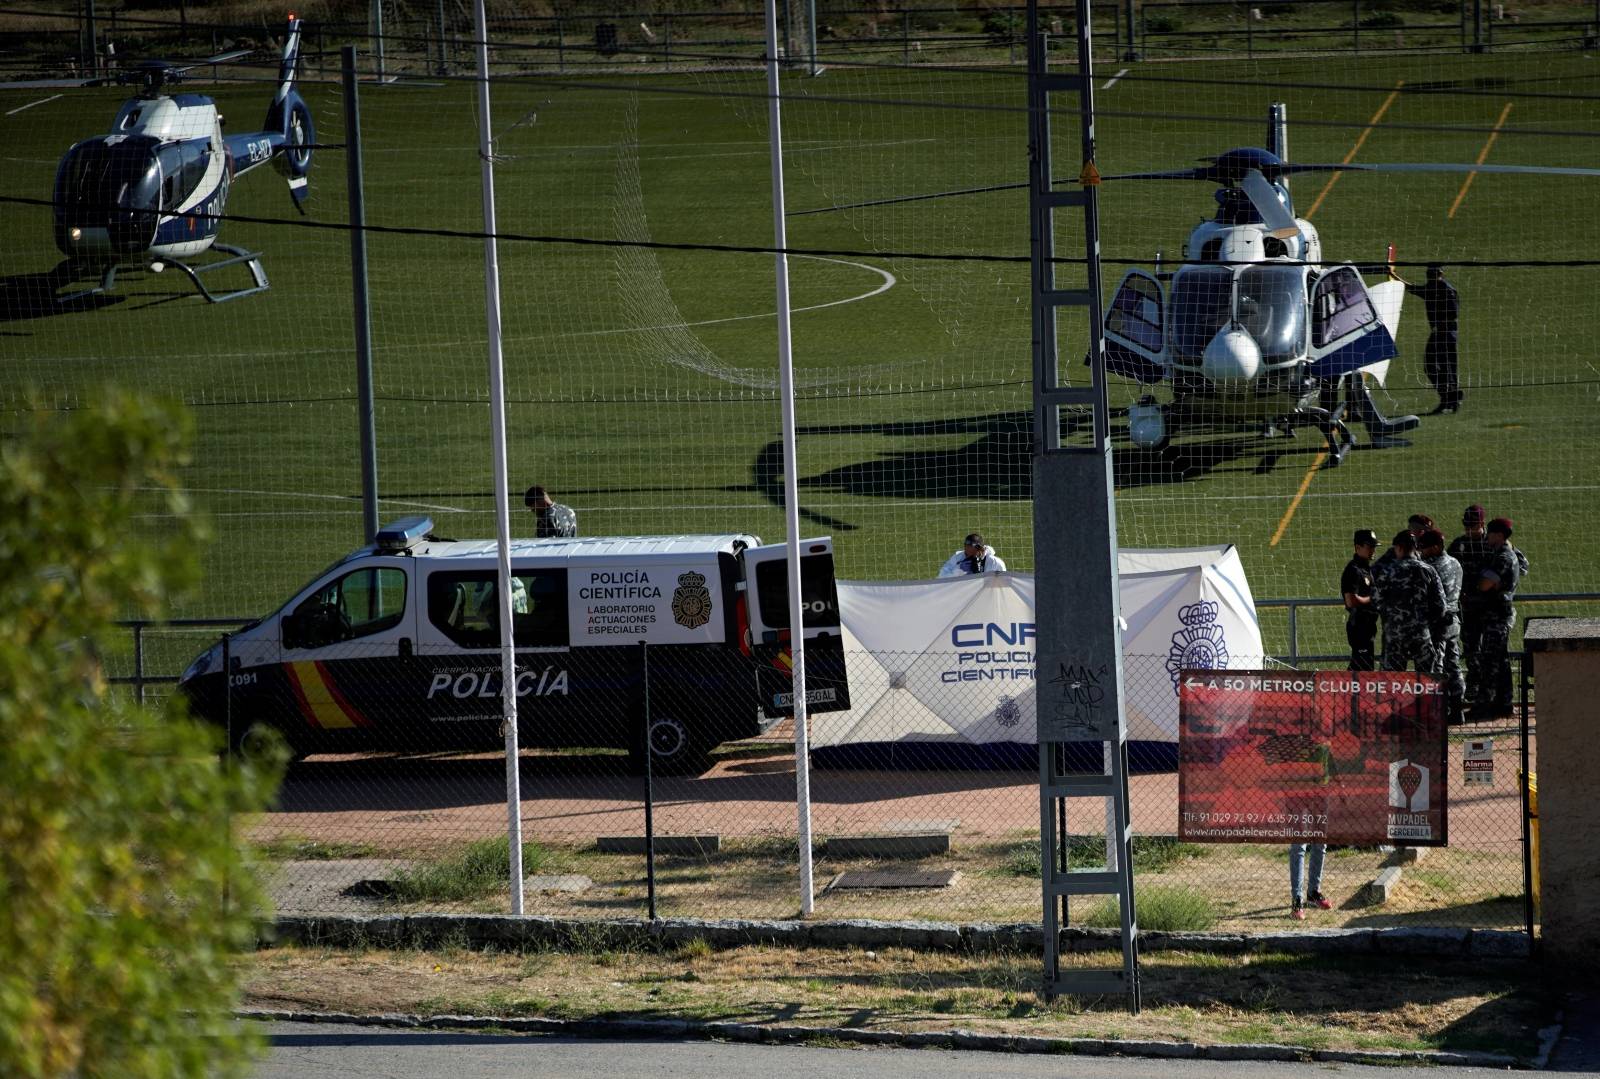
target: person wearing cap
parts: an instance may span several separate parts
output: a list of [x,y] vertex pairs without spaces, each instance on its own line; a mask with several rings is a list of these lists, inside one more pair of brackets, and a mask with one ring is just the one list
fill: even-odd
[[1457,342],[1459,310],[1459,294],[1445,278],[1443,265],[1435,263],[1428,266],[1426,283],[1420,286],[1402,280],[1408,292],[1422,298],[1430,328],[1430,335],[1425,345],[1424,372],[1439,395],[1439,404],[1431,414],[1452,413],[1459,411],[1464,395],[1459,388]]
[[1496,718],[1510,716],[1514,710],[1511,675],[1507,654],[1510,634],[1515,624],[1514,596],[1518,583],[1526,571],[1526,558],[1509,543],[1514,530],[1509,518],[1497,517],[1488,522],[1486,530],[1490,553],[1477,578],[1476,590],[1484,605],[1484,622],[1477,643],[1477,665],[1479,676],[1472,714],[1474,718]]
[[1436,627],[1433,635],[1441,680],[1445,691],[1446,723],[1458,724],[1464,721],[1465,682],[1461,660],[1461,628],[1459,607],[1463,578],[1461,564],[1446,552],[1443,534],[1437,528],[1428,528],[1418,539],[1418,550],[1422,560],[1438,574],[1445,598],[1446,614],[1444,622]]
[[1401,530],[1392,541],[1393,559],[1385,573],[1376,579],[1376,598],[1382,621],[1382,669],[1388,671],[1404,670],[1413,662],[1418,672],[1438,674],[1438,658],[1433,644],[1435,628],[1442,624],[1445,616],[1445,601],[1442,585],[1434,569],[1416,557],[1417,540],[1409,530]]
[[1483,505],[1473,504],[1465,509],[1462,516],[1463,533],[1454,538],[1447,547],[1447,553],[1458,561],[1462,567],[1463,583],[1461,598],[1461,647],[1465,662],[1466,700],[1469,704],[1478,700],[1479,673],[1477,663],[1488,603],[1477,590],[1477,583],[1491,552],[1485,530],[1487,516]]
[[571,538],[577,535],[576,512],[569,506],[554,502],[542,486],[535,485],[528,488],[525,494],[525,504],[535,515],[535,538]]
[[1370,671],[1375,669],[1375,639],[1378,623],[1377,609],[1374,602],[1374,583],[1371,562],[1377,543],[1377,535],[1373,529],[1357,529],[1353,535],[1354,554],[1342,573],[1340,587],[1347,613],[1346,632],[1351,652],[1349,669],[1353,671]]
[[981,533],[973,532],[966,536],[961,547],[944,564],[937,575],[941,578],[959,576],[968,574],[999,573],[1007,571],[1005,563],[985,541]]
[[[1392,547],[1386,549],[1373,564],[1374,583],[1381,587],[1382,581],[1397,557]],[[1426,514],[1414,513],[1408,517],[1406,529],[1414,537],[1418,537],[1427,529],[1433,527],[1432,518]]]

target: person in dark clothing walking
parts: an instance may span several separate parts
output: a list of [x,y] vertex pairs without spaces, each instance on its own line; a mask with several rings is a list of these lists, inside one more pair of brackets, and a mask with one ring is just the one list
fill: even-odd
[[1376,665],[1374,644],[1378,622],[1377,609],[1374,603],[1374,584],[1371,562],[1377,543],[1377,535],[1373,529],[1359,529],[1353,534],[1354,555],[1343,571],[1340,587],[1347,613],[1346,633],[1351,652],[1349,669],[1353,671],[1372,671]]
[[1424,370],[1430,382],[1439,394],[1440,401],[1431,414],[1452,413],[1459,411],[1464,395],[1459,387],[1457,340],[1458,333],[1459,297],[1457,290],[1445,279],[1442,264],[1433,264],[1428,267],[1426,283],[1420,286],[1405,282],[1407,292],[1422,297],[1431,332],[1425,347]]

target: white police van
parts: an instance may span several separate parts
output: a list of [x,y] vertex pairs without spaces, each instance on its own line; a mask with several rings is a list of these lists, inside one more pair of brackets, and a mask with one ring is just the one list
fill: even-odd
[[[747,534],[514,540],[511,550],[520,741],[525,745],[624,747],[641,766],[646,742],[644,654],[648,654],[649,743],[656,768],[685,771],[703,765],[706,753],[723,741],[753,736],[792,712],[786,548]],[[220,643],[195,659],[179,682],[198,714],[227,727],[236,749],[262,724],[277,728],[298,753],[376,750],[484,749],[502,745],[496,543],[438,539],[428,517],[400,519],[377,533],[376,542],[337,561],[275,612],[229,638],[226,673]],[[850,707],[830,537],[801,542],[809,709],[830,712]]]

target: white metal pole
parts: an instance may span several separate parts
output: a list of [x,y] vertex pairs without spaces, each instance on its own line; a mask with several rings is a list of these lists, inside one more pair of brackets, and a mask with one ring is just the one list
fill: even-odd
[[804,649],[803,608],[801,602],[800,541],[797,479],[795,410],[786,234],[776,7],[778,0],[766,0],[765,9],[770,141],[776,277],[776,298],[782,426],[788,581],[796,754],[796,777],[797,823],[802,914],[810,915],[814,909],[808,733]]
[[485,246],[485,281],[492,447],[496,516],[498,569],[495,599],[501,632],[501,690],[505,744],[511,914],[523,914],[523,892],[517,688],[511,584],[509,490],[507,468],[500,297],[493,170],[487,30],[484,0],[475,0],[478,74],[478,111]]

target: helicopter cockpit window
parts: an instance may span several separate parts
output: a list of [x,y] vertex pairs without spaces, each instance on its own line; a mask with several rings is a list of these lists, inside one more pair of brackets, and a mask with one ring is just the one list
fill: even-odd
[[1160,288],[1154,280],[1138,276],[1129,276],[1118,289],[1112,300],[1106,319],[1106,330],[1154,353],[1162,352],[1163,335]]
[[1219,330],[1228,324],[1232,316],[1233,275],[1228,269],[1185,267],[1174,278],[1170,307],[1174,350],[1179,357],[1198,358]]
[[1256,341],[1264,359],[1270,362],[1288,360],[1302,355],[1305,347],[1306,307],[1303,269],[1297,266],[1262,266],[1246,268],[1240,273],[1237,300],[1237,320]]
[[1378,317],[1369,296],[1356,271],[1348,267],[1341,267],[1326,274],[1317,281],[1313,294],[1314,342],[1317,347],[1325,346],[1376,321]]
[[62,202],[80,207],[86,211],[103,214],[118,210],[151,211],[159,208],[161,173],[150,139],[129,139],[118,143],[96,140],[83,143],[73,150],[61,171],[60,195]]
[[162,208],[169,212],[175,210],[191,197],[205,174],[209,163],[206,141],[192,140],[184,143],[170,143],[160,148],[159,157],[162,174]]

